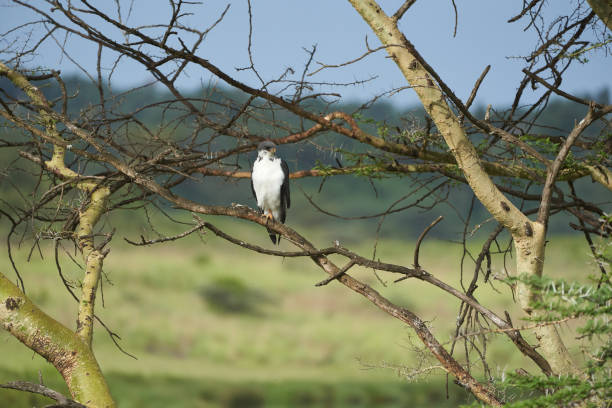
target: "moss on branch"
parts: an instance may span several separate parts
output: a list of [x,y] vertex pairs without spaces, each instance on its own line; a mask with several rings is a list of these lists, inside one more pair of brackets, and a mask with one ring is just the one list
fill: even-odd
[[0,272],[0,326],[10,333],[25,345],[49,361],[60,372],[69,388],[73,399],[90,407],[114,407],[115,405],[101,370],[88,344],[81,340],[74,332],[43,312],[13,283]]

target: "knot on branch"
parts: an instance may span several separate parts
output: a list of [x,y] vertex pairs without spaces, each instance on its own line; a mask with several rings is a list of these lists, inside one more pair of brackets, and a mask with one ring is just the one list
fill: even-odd
[[7,310],[12,311],[19,308],[21,303],[23,303],[23,300],[18,298],[8,297],[5,302],[5,306]]

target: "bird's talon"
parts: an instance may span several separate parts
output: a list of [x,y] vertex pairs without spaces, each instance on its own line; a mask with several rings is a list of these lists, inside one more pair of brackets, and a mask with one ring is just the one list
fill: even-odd
[[266,220],[266,226],[270,221],[270,220],[274,221],[274,219],[273,215],[268,213],[269,214],[265,214]]

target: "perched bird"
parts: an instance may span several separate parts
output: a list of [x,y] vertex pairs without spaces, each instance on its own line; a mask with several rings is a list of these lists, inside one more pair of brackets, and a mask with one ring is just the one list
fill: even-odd
[[[286,211],[290,206],[289,168],[286,162],[282,159],[275,156],[276,146],[272,141],[263,141],[258,146],[258,155],[253,165],[251,179],[251,188],[260,210],[268,219],[272,219],[284,223],[286,218]],[[268,229],[269,237],[275,245],[280,241],[280,237],[270,229]]]

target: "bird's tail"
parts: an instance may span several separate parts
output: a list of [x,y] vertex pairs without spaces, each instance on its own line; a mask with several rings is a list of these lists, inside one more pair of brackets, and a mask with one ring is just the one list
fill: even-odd
[[267,230],[270,238],[274,245],[275,244],[280,243],[280,236],[279,234],[277,239],[277,234],[272,230],[268,228]]

